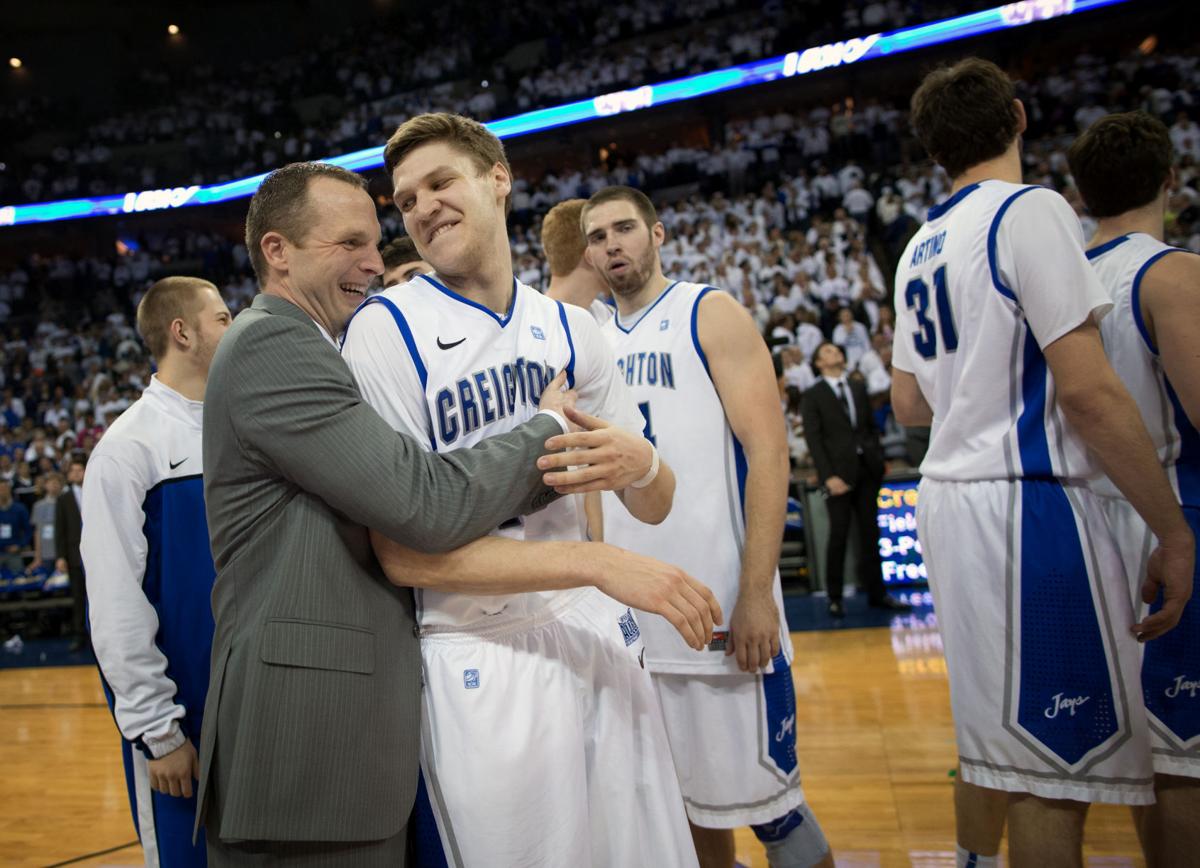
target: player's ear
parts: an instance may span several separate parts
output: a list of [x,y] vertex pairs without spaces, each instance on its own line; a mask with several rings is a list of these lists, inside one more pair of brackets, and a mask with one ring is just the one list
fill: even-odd
[[1024,105],[1020,99],[1014,99],[1014,108],[1017,120],[1017,135],[1023,134],[1027,128],[1027,117]]
[[665,228],[661,221],[655,223],[651,231],[654,247],[657,249],[661,247],[665,240]]
[[498,162],[493,166],[492,173],[492,178],[498,198],[506,198],[511,192],[512,188],[512,179],[509,172],[502,163]]

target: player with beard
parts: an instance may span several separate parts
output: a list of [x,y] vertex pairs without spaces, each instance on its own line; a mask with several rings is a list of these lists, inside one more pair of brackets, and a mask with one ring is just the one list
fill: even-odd
[[795,697],[790,668],[792,652],[786,625],[777,565],[785,517],[789,464],[786,434],[770,354],[748,312],[729,293],[663,276],[659,252],[666,233],[648,197],[630,187],[609,187],[591,196],[581,215],[588,256],[613,291],[618,313],[601,329],[614,347],[619,374],[639,402],[646,436],[677,471],[677,504],[665,521],[653,527],[633,521],[605,495],[605,536],[613,544],[684,566],[711,587],[731,621],[700,656],[674,637],[668,623],[652,615],[642,618],[647,663],[660,699],[698,855],[704,868],[730,868],[735,861],[733,828],[749,824],[766,847],[771,868],[833,864],[829,846],[801,791],[795,747]]
[[[629,608],[647,603],[671,620],[698,655],[722,616],[711,591],[676,568],[599,543],[583,543],[582,516],[573,498],[563,498],[538,513],[506,522],[490,535],[444,556],[423,555],[373,534],[375,548],[390,579],[415,586],[424,672],[422,765],[442,847],[450,865],[572,865],[683,866],[696,864],[660,711],[643,663],[639,624]],[[646,521],[661,521],[671,508],[675,476],[639,434],[642,419],[589,312],[548,298],[514,278],[506,222],[512,174],[500,141],[477,122],[450,114],[425,114],[403,123],[386,145],[385,162],[407,233],[434,271],[371,298],[348,324],[343,352],[367,401],[391,424],[436,451],[458,448],[509,430],[535,414],[540,393],[565,381],[577,392],[579,407],[614,421],[613,426],[585,413],[571,416],[593,430],[549,439],[547,449],[591,446],[599,462],[573,471],[566,453],[538,462],[559,492],[572,494],[604,477],[627,478],[616,507]]]

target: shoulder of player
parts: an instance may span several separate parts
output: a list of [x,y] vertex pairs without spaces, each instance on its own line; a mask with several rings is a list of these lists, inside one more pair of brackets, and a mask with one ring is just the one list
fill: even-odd
[[751,336],[761,339],[761,335],[745,307],[729,293],[712,287],[705,287],[695,301],[694,330],[692,334],[706,354],[713,347],[726,346],[746,340]]
[[1193,305],[1200,301],[1200,255],[1176,248],[1166,248],[1155,255],[1142,275],[1139,288],[1142,302],[1152,308],[1162,304],[1172,305],[1185,304]]
[[135,478],[144,488],[149,486],[148,480],[155,475],[155,469],[161,464],[162,452],[168,439],[161,429],[162,419],[149,417],[144,414],[132,414],[136,405],[121,415],[99,440],[94,450],[89,456],[85,480],[97,480],[108,483],[116,476]]
[[1022,223],[1053,214],[1068,216],[1078,223],[1078,218],[1073,208],[1061,194],[1052,189],[1038,185],[1022,185],[1008,184],[1001,194],[993,219],[993,223],[1003,222],[1007,226],[1015,225],[1018,217]]

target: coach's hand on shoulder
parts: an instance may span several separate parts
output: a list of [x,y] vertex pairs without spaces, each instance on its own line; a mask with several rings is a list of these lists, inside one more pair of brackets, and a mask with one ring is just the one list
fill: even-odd
[[730,624],[730,642],[726,648],[726,656],[735,654],[739,669],[748,673],[753,673],[765,668],[780,651],[779,611],[773,596],[773,587],[764,591],[745,591],[740,594],[734,608]]
[[1192,533],[1181,531],[1176,538],[1163,540],[1150,556],[1147,567],[1147,574],[1142,585],[1141,596],[1145,604],[1153,604],[1161,591],[1163,599],[1161,608],[1133,626],[1133,632],[1140,642],[1158,638],[1176,626],[1192,594],[1192,585],[1195,557],[1195,542]]
[[[570,434],[553,436],[546,441],[546,447],[551,453],[538,460],[538,467],[544,471],[562,470],[544,473],[543,482],[561,494],[573,494],[607,490],[620,491],[647,475],[652,465],[654,453],[652,444],[640,435],[612,425],[604,420],[571,407],[566,410],[566,419],[583,430]],[[575,470],[564,469],[574,466]]]
[[575,391],[566,388],[566,370],[558,374],[543,391],[539,403],[538,410],[549,410],[565,415],[565,409],[574,407],[577,395]]
[[193,795],[192,781],[199,778],[199,762],[197,752],[190,739],[185,739],[183,745],[161,758],[149,760],[147,764],[152,789],[165,795],[189,798]]
[[597,572],[595,584],[605,594],[631,607],[663,616],[676,628],[689,646],[701,652],[712,640],[713,625],[723,623],[723,614],[719,604],[709,588],[677,567],[603,543],[594,543],[593,565]]

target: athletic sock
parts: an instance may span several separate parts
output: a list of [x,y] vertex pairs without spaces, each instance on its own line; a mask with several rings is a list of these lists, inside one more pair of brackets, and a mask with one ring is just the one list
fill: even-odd
[[998,864],[998,855],[986,856],[964,849],[960,844],[956,848],[956,864],[957,868],[997,868]]

